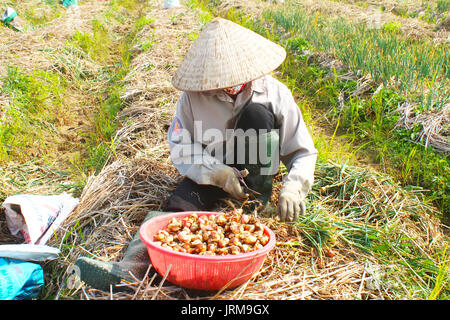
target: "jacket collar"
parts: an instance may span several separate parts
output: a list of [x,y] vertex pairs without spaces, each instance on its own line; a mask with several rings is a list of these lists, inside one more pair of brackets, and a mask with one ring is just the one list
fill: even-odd
[[265,90],[265,76],[262,77],[257,79],[256,79],[251,82],[251,87],[252,91],[255,91],[259,93],[263,93]]

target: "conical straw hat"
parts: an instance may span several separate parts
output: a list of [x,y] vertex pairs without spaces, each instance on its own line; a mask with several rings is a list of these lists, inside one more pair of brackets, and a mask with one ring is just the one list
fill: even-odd
[[286,56],[284,48],[250,30],[228,20],[220,18],[215,18],[203,30],[186,55],[172,79],[173,86],[182,91],[204,91],[227,88],[254,80],[274,70],[282,63]]

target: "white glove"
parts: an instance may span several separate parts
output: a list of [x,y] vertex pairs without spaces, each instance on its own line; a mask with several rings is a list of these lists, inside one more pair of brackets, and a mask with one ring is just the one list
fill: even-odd
[[281,188],[278,204],[278,213],[281,221],[295,222],[298,219],[299,215],[304,215],[306,211],[306,207],[299,191],[298,185],[294,184],[286,184]]
[[231,167],[224,164],[214,164],[212,170],[208,173],[209,177],[209,184],[214,185],[221,188],[228,193],[233,197],[237,199],[243,199],[249,196],[245,193],[239,181],[237,172]]

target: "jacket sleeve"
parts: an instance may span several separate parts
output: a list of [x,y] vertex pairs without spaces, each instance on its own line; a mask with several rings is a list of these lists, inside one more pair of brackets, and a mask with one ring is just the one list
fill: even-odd
[[211,184],[210,178],[213,166],[215,164],[221,163],[219,160],[211,156],[203,147],[201,143],[194,141],[194,121],[191,109],[191,106],[188,94],[183,92],[177,104],[177,108],[175,116],[169,129],[168,136],[169,145],[172,163],[177,168],[181,175],[189,178],[199,184]]
[[309,192],[314,182],[314,171],[318,152],[314,146],[312,138],[307,128],[299,108],[294,99],[290,90],[281,84],[278,100],[280,105],[273,107],[277,111],[280,128],[280,159],[284,164],[289,172],[283,179],[283,187],[293,187],[298,190],[303,200]]

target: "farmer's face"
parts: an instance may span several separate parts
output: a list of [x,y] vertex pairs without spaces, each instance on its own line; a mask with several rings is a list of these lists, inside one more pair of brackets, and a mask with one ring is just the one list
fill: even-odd
[[238,85],[224,89],[225,92],[231,95],[235,95],[241,92],[243,89],[245,85],[246,84],[242,84]]

